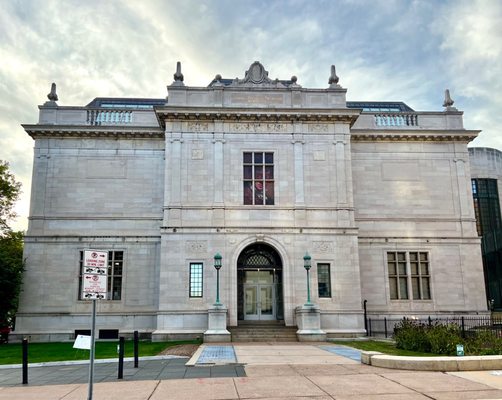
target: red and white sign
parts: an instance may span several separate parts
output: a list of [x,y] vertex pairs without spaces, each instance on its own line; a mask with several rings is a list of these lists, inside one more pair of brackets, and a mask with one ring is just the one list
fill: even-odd
[[98,274],[103,275],[107,274],[108,258],[108,251],[86,250],[85,249],[84,253],[83,274]]
[[83,282],[82,287],[82,299],[106,299],[107,289],[108,251],[84,250],[83,274],[82,277]]

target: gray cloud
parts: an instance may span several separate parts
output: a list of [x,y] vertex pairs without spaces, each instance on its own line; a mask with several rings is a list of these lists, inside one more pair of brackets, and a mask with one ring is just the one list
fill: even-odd
[[[35,123],[38,117],[37,105],[43,103],[53,81],[57,82],[60,105],[84,105],[97,96],[126,97],[165,97],[167,84],[171,83],[176,61],[182,61],[185,83],[203,87],[218,73],[228,78],[243,77],[244,71],[255,60],[261,60],[273,78],[286,79],[296,74],[300,84],[306,87],[327,87],[330,64],[336,64],[341,85],[348,88],[349,100],[401,100],[418,110],[441,110],[444,88],[450,88],[458,109],[465,110],[465,127],[484,131],[474,144],[502,149],[501,119],[502,33],[502,4],[497,0],[462,1],[342,0],[246,1],[242,0],[128,1],[27,0],[22,2],[2,2],[0,12],[0,157],[10,161],[12,170],[23,183],[23,198],[18,207],[20,213],[27,216],[33,142],[20,127],[20,123]],[[27,224],[23,218],[18,226]]]

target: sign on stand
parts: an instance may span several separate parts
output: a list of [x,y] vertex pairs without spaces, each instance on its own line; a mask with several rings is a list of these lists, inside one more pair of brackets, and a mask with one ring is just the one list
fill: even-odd
[[[92,299],[92,317],[90,343],[89,383],[88,394],[88,400],[92,400],[93,396],[93,378],[94,370],[95,336],[96,306],[96,299],[106,299],[108,282],[107,278],[108,264],[108,251],[92,250],[84,250],[84,255],[82,277],[82,299]],[[80,337],[78,345],[83,346],[84,339]]]

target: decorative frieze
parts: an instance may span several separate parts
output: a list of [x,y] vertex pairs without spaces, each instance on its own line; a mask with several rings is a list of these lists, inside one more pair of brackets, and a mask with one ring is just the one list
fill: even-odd
[[209,130],[209,123],[205,122],[188,122],[187,125],[187,131],[194,132],[208,132]]
[[237,123],[231,124],[230,128],[232,132],[253,133],[271,133],[269,132],[278,133],[288,133],[288,124],[282,123],[253,123]]
[[329,125],[327,124],[315,123],[317,124],[310,124],[308,125],[309,129],[309,132],[316,133],[328,133],[329,131]]

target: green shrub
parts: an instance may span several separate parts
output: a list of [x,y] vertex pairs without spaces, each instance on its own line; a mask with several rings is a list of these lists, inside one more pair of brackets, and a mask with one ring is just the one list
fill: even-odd
[[424,336],[425,325],[414,320],[404,319],[396,325],[394,329],[394,339],[396,342],[396,347],[400,349],[407,350],[425,352],[431,352],[430,344],[425,334]]
[[465,343],[461,336],[460,328],[455,324],[442,324],[436,323],[436,324],[426,327],[424,333],[430,345],[430,351],[437,354],[456,355],[456,345]]
[[467,355],[491,355],[502,354],[502,338],[498,332],[493,330],[489,327],[483,327],[473,328],[465,332],[465,338],[462,337],[461,328],[456,324],[444,324],[438,321],[433,324],[426,324],[413,320],[404,319],[397,324],[394,329],[394,338],[397,349],[436,353],[434,354],[456,355],[456,347],[458,343],[464,345],[464,353]]

